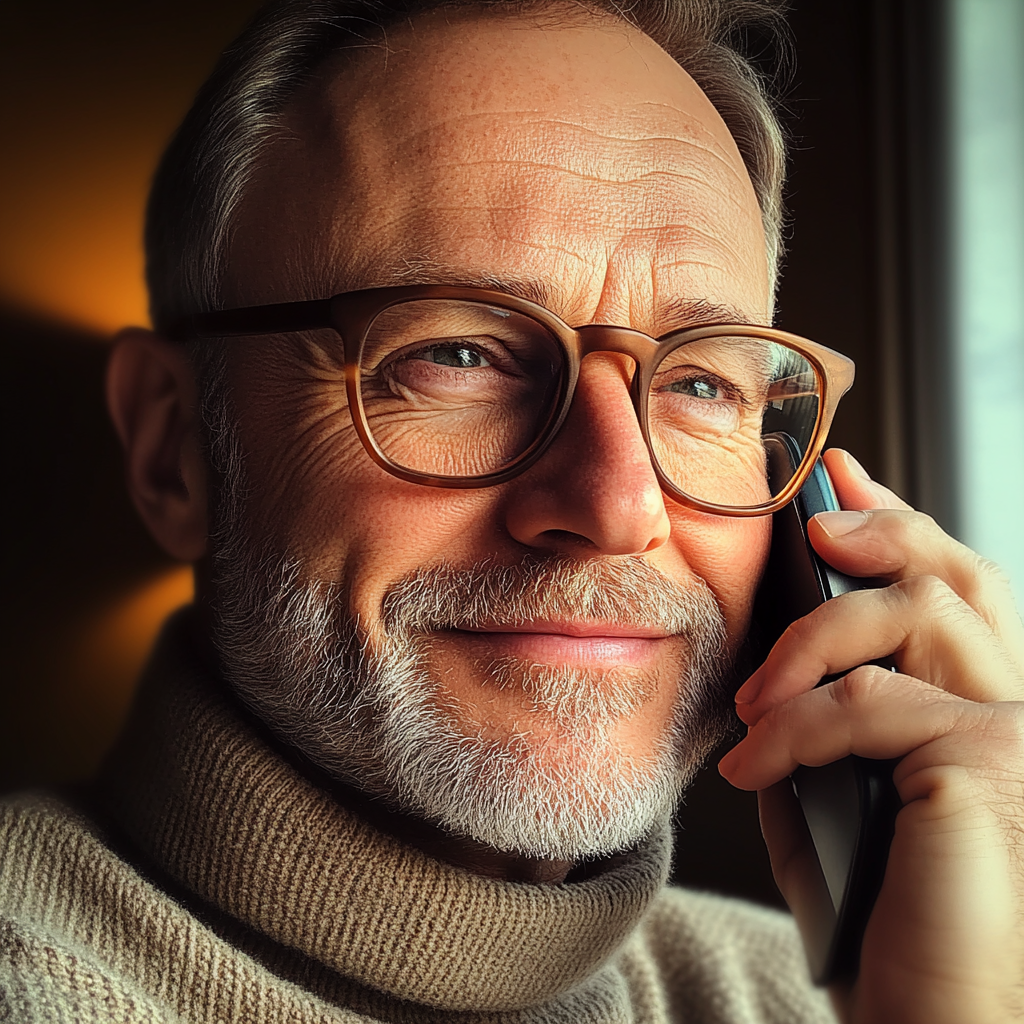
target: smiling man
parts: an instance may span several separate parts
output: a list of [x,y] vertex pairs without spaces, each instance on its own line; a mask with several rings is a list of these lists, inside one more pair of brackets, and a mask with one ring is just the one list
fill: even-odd
[[[374,3],[291,0],[266,8],[225,56],[169,150],[153,186],[147,242],[155,331],[124,331],[112,356],[108,393],[138,511],[166,551],[197,566],[197,604],[169,622],[143,680],[131,719],[96,784],[73,802],[46,795],[13,798],[4,805],[0,993],[15,1020],[828,1021],[834,1008],[809,982],[795,927],[782,914],[667,887],[670,813],[696,768],[727,731],[757,588],[768,556],[772,518],[809,471],[852,370],[843,356],[771,328],[782,160],[777,127],[754,75],[725,41],[742,24],[774,22],[773,5],[712,0],[638,3]],[[1021,818],[1021,626],[1003,580],[835,451],[826,457],[845,508],[811,526],[818,550],[841,569],[892,585],[832,602],[791,629],[736,697],[749,734],[722,765],[736,785],[765,790],[796,768],[854,754],[901,759],[895,778],[905,805],[856,983],[832,992],[835,1010],[850,1022],[1002,1022],[1021,1009],[1021,867],[1013,852]],[[806,455],[795,476],[779,480],[767,472],[765,433],[788,432]],[[779,884],[793,888],[789,836],[767,817]],[[903,676],[857,667],[893,653]]]

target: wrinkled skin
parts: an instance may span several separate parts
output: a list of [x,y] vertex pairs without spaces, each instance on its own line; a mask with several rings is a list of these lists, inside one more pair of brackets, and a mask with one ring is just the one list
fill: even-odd
[[[586,18],[559,26],[470,15],[420,21],[362,55],[354,69],[330,64],[288,109],[289,131],[270,152],[243,204],[229,261],[225,306],[309,298],[389,283],[503,280],[510,291],[541,282],[546,303],[568,323],[612,322],[660,335],[693,317],[681,301],[725,308],[719,315],[769,323],[770,299],[759,211],[739,154],[719,116],[691,79],[648,39],[614,22]],[[991,569],[863,474],[843,453],[832,452],[828,463],[844,508],[874,510],[844,536],[824,518],[810,528],[821,555],[847,573],[886,577],[891,587],[839,599],[794,625],[740,693],[738,709],[750,733],[721,765],[736,786],[765,791],[801,763],[820,764],[850,753],[903,758],[895,776],[904,801],[885,885],[869,926],[859,981],[834,997],[844,1019],[865,1024],[1005,1021],[1020,1008],[1023,871],[1018,854],[1024,796],[1021,713],[1024,636],[1007,585]],[[697,515],[671,502],[660,492],[629,401],[627,361],[605,353],[586,360],[569,420],[547,454],[517,480],[485,490],[444,490],[403,483],[372,464],[353,431],[336,368],[309,341],[293,338],[248,340],[230,345],[232,384],[253,492],[254,519],[276,545],[305,559],[311,573],[336,582],[369,634],[379,629],[381,596],[392,581],[420,566],[558,553],[581,559],[643,558],[678,582],[703,579],[722,610],[732,648],[743,638],[769,541],[769,521]],[[127,449],[129,484],[143,518],[169,553],[202,564],[207,554],[207,473],[197,441],[195,383],[180,349],[138,329],[122,333],[108,382],[112,413]],[[517,727],[516,698],[483,689],[463,639],[440,635],[433,654],[470,724],[503,733]],[[405,834],[436,854],[482,873],[542,881],[562,878],[570,865],[519,860],[408,823]],[[667,684],[616,728],[621,749],[642,755],[663,733],[673,694]],[[766,805],[766,830],[781,888],[787,889],[788,837]],[[672,637],[650,641],[642,653],[666,680],[682,655]],[[855,667],[894,651],[900,675]],[[584,642],[572,656],[589,665],[606,655]],[[839,683],[813,691],[821,674],[851,670]],[[536,624],[537,653],[551,643],[551,625]]]

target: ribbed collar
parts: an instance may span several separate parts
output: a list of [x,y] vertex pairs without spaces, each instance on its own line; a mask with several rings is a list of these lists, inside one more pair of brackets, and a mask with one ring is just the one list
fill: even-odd
[[571,989],[599,969],[630,934],[667,878],[671,845],[667,826],[615,866],[595,877],[571,884],[537,885],[484,878],[436,860],[375,829],[308,779],[268,744],[224,692],[191,611],[186,609],[167,624],[143,679],[128,724],[103,769],[100,789],[116,820],[132,842],[178,882],[208,902],[278,942],[306,954],[348,978],[398,998],[446,1010],[514,1010],[544,1003]]

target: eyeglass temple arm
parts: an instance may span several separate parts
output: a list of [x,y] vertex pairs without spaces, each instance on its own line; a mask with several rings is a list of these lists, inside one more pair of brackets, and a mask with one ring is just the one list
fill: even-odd
[[330,299],[283,303],[229,310],[211,311],[182,318],[172,323],[168,332],[171,338],[179,340],[278,334],[327,328],[332,326]]

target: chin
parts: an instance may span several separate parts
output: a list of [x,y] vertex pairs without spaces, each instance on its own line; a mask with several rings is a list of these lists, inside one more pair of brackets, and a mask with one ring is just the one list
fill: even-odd
[[[573,862],[612,854],[636,846],[672,812],[689,780],[688,759],[677,743],[680,737],[670,734],[644,757],[626,755],[613,739],[614,726],[583,726],[570,730],[560,723],[534,722],[530,731],[517,730],[503,737],[490,730],[486,735],[456,726],[442,714],[421,708],[422,743],[395,742],[385,745],[392,759],[377,775],[387,785],[381,794],[397,807],[503,852]],[[410,731],[405,725],[399,730],[408,740]]]

